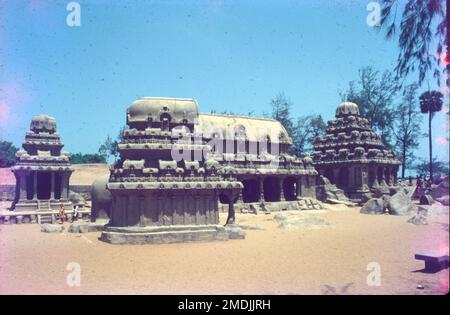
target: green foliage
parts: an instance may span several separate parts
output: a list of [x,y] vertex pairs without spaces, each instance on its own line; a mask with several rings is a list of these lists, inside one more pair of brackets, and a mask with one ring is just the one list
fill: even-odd
[[392,145],[392,125],[394,121],[393,112],[393,101],[399,89],[397,82],[392,74],[388,71],[381,73],[369,66],[359,70],[359,77],[357,81],[350,81],[348,90],[340,96],[345,100],[356,103],[359,107],[361,115],[367,119],[372,130],[381,134],[382,141],[390,148]]
[[118,135],[116,139],[114,141],[108,134],[107,138],[104,143],[100,145],[98,152],[101,156],[103,156],[107,161],[110,157],[114,157],[115,162],[119,156],[118,145],[123,139],[123,133],[126,127],[122,127],[120,130]]
[[[398,44],[400,49],[395,70],[398,77],[404,78],[411,72],[418,70],[419,78],[419,84],[423,83],[429,71],[433,71],[433,75],[440,86],[440,73],[439,69],[440,61],[440,56],[443,50],[444,45],[448,45],[448,37],[446,40],[446,29],[445,0],[409,0],[405,1],[395,0],[382,0],[381,25],[386,31],[386,38],[393,38],[396,34],[398,26],[401,29],[398,37]],[[401,12],[400,4],[403,8],[400,22],[397,18],[397,13]],[[431,45],[436,45],[436,55],[431,53]]]
[[[434,157],[432,162],[433,172],[433,176],[448,176],[449,172],[449,167],[448,162],[438,161],[436,157]],[[427,160],[423,159],[419,159],[419,162],[415,164],[413,168],[417,171],[418,174],[426,175],[428,173],[429,169],[429,163]]]
[[276,120],[280,122],[284,127],[290,136],[294,135],[293,134],[293,124],[292,119],[290,115],[290,111],[292,106],[291,101],[287,98],[283,92],[280,92],[276,97],[272,99],[270,103],[272,110],[271,117]]
[[18,150],[11,142],[5,141],[0,141],[0,167],[8,167],[14,165],[16,159],[15,155]]
[[414,149],[418,148],[420,137],[424,135],[420,131],[422,117],[417,109],[417,96],[416,96],[418,87],[416,84],[412,84],[405,87],[403,91],[403,97],[399,105],[394,110],[393,115],[394,121],[392,134],[395,142],[395,148],[402,162],[402,178],[404,178],[406,168],[410,168],[411,164],[410,162],[413,157]]
[[421,94],[419,98],[420,100],[420,108],[422,113],[427,113],[431,112],[432,113],[437,112],[441,110],[443,105],[443,96],[441,92],[437,91],[427,91],[422,94]]
[[297,120],[293,134],[291,135],[293,139],[292,152],[295,155],[300,157],[304,156],[306,152],[311,151],[313,146],[314,141],[316,138],[325,134],[326,124],[323,119],[321,115],[307,115],[305,116],[300,116]]
[[106,163],[107,161],[105,157],[103,155],[99,154],[89,154],[75,153],[70,156],[70,162],[73,164],[79,164],[98,163]]
[[299,157],[301,157],[305,155],[307,151],[311,150],[315,138],[323,134],[326,128],[326,125],[321,115],[314,115],[300,116],[295,123],[291,116],[290,110],[292,106],[292,102],[282,93],[279,93],[276,97],[271,100],[271,104],[272,112],[270,116],[282,124],[292,139],[293,143],[290,149],[290,153]]

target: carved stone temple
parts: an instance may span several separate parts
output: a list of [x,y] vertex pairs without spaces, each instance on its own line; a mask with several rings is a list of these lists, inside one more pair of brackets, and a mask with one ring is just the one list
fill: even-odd
[[382,194],[389,194],[389,187],[397,184],[397,174],[400,163],[394,152],[386,147],[381,140],[380,136],[371,130],[367,119],[361,116],[357,104],[349,102],[344,102],[337,107],[335,115],[336,119],[328,122],[325,136],[316,138],[313,155],[314,165],[320,175],[324,176],[339,188],[343,190],[350,199],[361,200]]
[[[198,105],[193,99],[174,99],[144,98],[133,103],[127,110],[127,121],[128,129],[123,130],[123,140],[118,146],[121,158],[112,169],[107,187],[112,197],[109,223],[102,234],[101,239],[111,243],[164,243],[191,241],[227,240],[228,236],[226,229],[219,224],[218,200],[223,198],[229,205],[229,222],[233,224],[234,216],[233,204],[243,185],[236,180],[234,167],[223,166],[213,159],[203,161],[193,160],[194,155],[201,154],[206,146],[201,139],[197,139],[193,129],[198,119]],[[189,157],[176,159],[175,153],[185,149]]]
[[26,134],[22,147],[16,154],[17,160],[16,165],[11,168],[16,178],[16,195],[11,208],[17,212],[23,212],[23,216],[14,216],[18,220],[33,221],[37,220],[37,214],[40,218],[51,217],[52,211],[58,211],[62,203],[66,209],[71,209],[72,203],[68,201],[69,179],[73,170],[72,169],[69,160],[69,153],[62,152],[63,144],[60,139],[59,135],[56,131],[56,122],[55,118],[45,115],[37,115],[32,118],[30,129]]
[[[227,229],[219,224],[219,204],[228,206],[227,225],[235,222],[235,205],[256,204],[261,205],[282,203],[285,209],[300,209],[303,201],[306,208],[313,208],[315,197],[315,183],[317,174],[309,157],[299,159],[287,154],[292,141],[280,123],[271,119],[253,118],[231,115],[200,114],[197,102],[193,99],[144,97],[135,101],[127,110],[127,128],[123,132],[123,141],[117,146],[121,158],[111,169],[107,188],[111,194],[110,220],[100,239],[112,243],[159,243],[206,240],[223,240],[228,238]],[[307,199],[311,204],[305,205]]]

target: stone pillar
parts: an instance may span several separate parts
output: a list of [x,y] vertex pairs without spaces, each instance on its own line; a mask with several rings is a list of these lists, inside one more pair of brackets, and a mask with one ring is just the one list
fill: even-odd
[[298,200],[301,196],[301,177],[297,177],[296,180],[296,199]]
[[367,172],[368,170],[366,166],[363,166],[361,169],[361,182],[362,180],[361,185],[364,186],[368,186],[368,172]]
[[37,199],[37,171],[34,171],[33,174],[33,198],[34,200]]
[[235,218],[234,201],[233,194],[229,194],[228,207],[229,205],[228,211],[228,215],[226,223],[227,225],[230,224],[234,224],[235,222]]
[[55,199],[55,172],[51,172],[51,188],[50,199]]
[[242,189],[240,193],[239,191],[238,199],[237,202],[240,203],[244,203],[243,198],[243,191]]
[[67,175],[66,173],[62,173],[61,178],[61,199],[66,200],[68,199],[68,190]]
[[285,178],[281,177],[280,176],[279,181],[280,197],[280,201],[285,201],[284,190],[283,183],[284,179]]
[[263,177],[259,177],[259,202],[263,202],[265,201],[264,198],[264,179]]
[[378,175],[377,168],[375,167],[371,167],[371,172],[373,175],[373,180],[371,188],[372,187],[377,187],[379,186]]
[[394,185],[397,185],[398,184],[397,180],[398,182],[398,174],[397,176],[398,171],[396,167],[395,166],[392,170],[393,174],[393,177]]
[[21,171],[18,175],[19,183],[19,198],[20,200],[24,200],[27,199],[27,192],[26,177],[26,173],[22,172]]
[[383,167],[379,167],[380,170],[381,168],[381,176],[380,183],[378,183],[382,186],[386,186],[387,184],[385,180],[385,168]]

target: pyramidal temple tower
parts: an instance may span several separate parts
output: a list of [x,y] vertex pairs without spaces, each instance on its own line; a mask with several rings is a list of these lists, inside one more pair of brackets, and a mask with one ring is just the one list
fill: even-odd
[[389,193],[389,187],[397,184],[397,174],[400,163],[394,152],[386,147],[379,135],[371,130],[368,120],[361,116],[357,104],[349,102],[344,102],[337,107],[335,115],[336,119],[328,122],[325,136],[319,137],[315,140],[313,157],[314,165],[319,174],[326,177],[345,192],[350,199],[364,199],[376,195]]
[[69,179],[73,170],[72,169],[69,160],[69,153],[61,151],[63,144],[60,139],[59,135],[56,131],[56,119],[47,115],[37,115],[32,118],[30,129],[26,134],[21,150],[16,153],[17,161],[15,166],[11,169],[15,176],[16,180],[16,195],[11,208],[16,212],[23,211],[26,218],[35,220],[37,213],[39,218],[52,217],[53,212],[59,210],[61,203],[67,210],[71,208],[72,204],[68,200]]

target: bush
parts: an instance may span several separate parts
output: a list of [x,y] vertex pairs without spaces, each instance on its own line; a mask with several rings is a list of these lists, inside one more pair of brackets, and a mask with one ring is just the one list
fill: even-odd
[[18,150],[11,142],[4,141],[0,141],[0,167],[8,167],[14,165],[16,159],[15,155]]
[[104,156],[100,154],[89,154],[75,153],[77,154],[72,154],[70,158],[70,162],[73,164],[79,164],[98,163],[105,163],[107,162],[105,156]]

